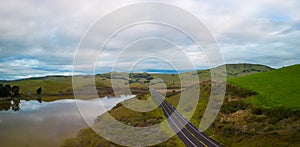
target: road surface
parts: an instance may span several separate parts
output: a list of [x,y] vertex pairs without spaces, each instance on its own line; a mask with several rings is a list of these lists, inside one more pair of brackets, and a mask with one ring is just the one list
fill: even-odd
[[170,126],[174,132],[179,132],[175,135],[177,135],[187,147],[223,147],[219,143],[210,138],[202,132],[201,132],[189,121],[178,111],[159,94],[159,93],[152,89],[153,90],[150,90],[152,97],[153,100],[162,108],[165,115],[168,119],[168,122]]

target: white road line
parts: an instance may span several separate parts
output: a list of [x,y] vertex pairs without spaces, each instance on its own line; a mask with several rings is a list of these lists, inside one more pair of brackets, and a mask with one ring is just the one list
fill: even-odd
[[[182,129],[181,130],[173,120],[172,117],[172,113],[171,115],[169,114],[171,118],[170,119],[173,123],[174,125],[178,130],[179,133]],[[196,147],[197,147],[183,132],[180,133],[192,144]],[[170,112],[168,111],[163,107],[162,107],[165,112]],[[160,103],[161,105],[163,103],[163,99]],[[161,101],[159,99],[156,100]],[[168,117],[167,120],[169,120]]]
[[[192,144],[196,147],[198,147],[185,135],[182,131],[181,134]],[[174,123],[173,119],[170,119],[173,123],[175,127],[179,130],[179,132],[182,130],[180,129],[179,128],[175,122]],[[163,106],[162,108],[167,112],[169,111],[166,111],[166,108],[165,110]],[[172,115],[169,116],[172,117]],[[169,120],[168,117],[167,120]],[[170,127],[172,128],[171,125]]]
[[[175,114],[179,116],[179,118],[181,118],[185,123],[183,124],[187,125],[186,124],[192,128],[196,133],[202,137],[207,141],[214,145],[215,146],[220,146],[216,144],[206,137],[205,135],[201,134],[201,133],[200,131],[195,129],[194,126],[191,125],[184,116],[180,115],[182,114],[178,112],[180,111],[177,111],[173,106],[174,112],[173,110],[173,115],[175,111]],[[162,97],[163,96],[161,96],[154,91],[154,94],[159,96],[156,97],[161,97],[162,101],[161,99],[160,105],[161,104],[165,101],[164,100]],[[168,107],[169,105],[170,107],[170,104],[166,103]],[[162,108],[165,110],[163,107]]]
[[[183,117],[182,120],[183,120],[188,123],[186,124],[188,125],[198,134],[207,140],[207,141],[216,146],[220,146],[216,144],[209,139],[207,139],[207,137],[200,133],[199,130],[197,130],[187,121],[185,117],[181,116]],[[175,113],[179,116],[177,113],[180,113],[176,110],[175,109],[176,112]]]

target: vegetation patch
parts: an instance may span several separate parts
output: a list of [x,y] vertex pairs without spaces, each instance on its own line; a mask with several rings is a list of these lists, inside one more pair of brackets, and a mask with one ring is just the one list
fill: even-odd
[[275,108],[284,107],[296,110],[300,110],[300,100],[299,102],[300,94],[299,90],[300,84],[300,65],[295,65],[293,66],[285,67],[280,69],[267,72],[254,74],[246,76],[229,79],[230,83],[239,87],[245,88],[258,93],[258,95],[253,97],[248,101],[253,104],[260,107],[271,108]]

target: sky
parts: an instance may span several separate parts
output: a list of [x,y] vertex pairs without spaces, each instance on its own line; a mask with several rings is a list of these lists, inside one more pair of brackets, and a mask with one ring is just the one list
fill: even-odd
[[[8,80],[49,75],[72,75],[73,61],[77,49],[80,45],[80,41],[93,25],[102,18],[114,10],[132,4],[144,2],[163,2],[183,9],[191,13],[201,21],[215,38],[224,59],[224,63],[249,63],[262,64],[277,68],[300,63],[300,0],[253,0],[248,2],[237,0],[220,1],[184,0],[149,1],[123,0],[76,0],[72,1],[60,0],[45,1],[35,0],[10,0],[0,2],[0,80]],[[171,71],[175,69],[173,63],[181,67],[189,67],[193,66],[197,69],[209,68],[204,51],[202,51],[190,40],[179,32],[166,26],[151,24],[145,24],[128,28],[108,42],[106,46],[96,62],[95,72],[100,73],[109,72],[113,70],[151,71]],[[111,25],[113,25],[114,19],[129,19],[136,15],[134,12],[127,12],[126,17],[112,18]],[[156,58],[142,59],[142,54],[151,56],[162,55],[168,59]],[[102,34],[89,37],[91,44],[95,44]],[[154,17],[159,17],[167,11],[162,9],[150,15]],[[79,71],[75,71],[74,74],[90,74],[92,73],[83,69]],[[178,16],[174,15],[167,19],[178,21]],[[99,49],[95,49],[95,54],[99,53]],[[186,68],[179,68],[186,71]]]

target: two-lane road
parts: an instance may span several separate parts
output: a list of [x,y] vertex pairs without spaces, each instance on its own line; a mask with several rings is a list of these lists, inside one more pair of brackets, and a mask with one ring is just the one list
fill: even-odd
[[201,132],[189,121],[178,111],[169,103],[157,92],[155,90],[151,89],[150,91],[152,96],[152,99],[162,108],[165,115],[168,118],[168,122],[173,131],[178,133],[176,135],[181,139],[186,146],[191,147],[219,147],[223,146],[221,145],[212,139],[202,132]]

